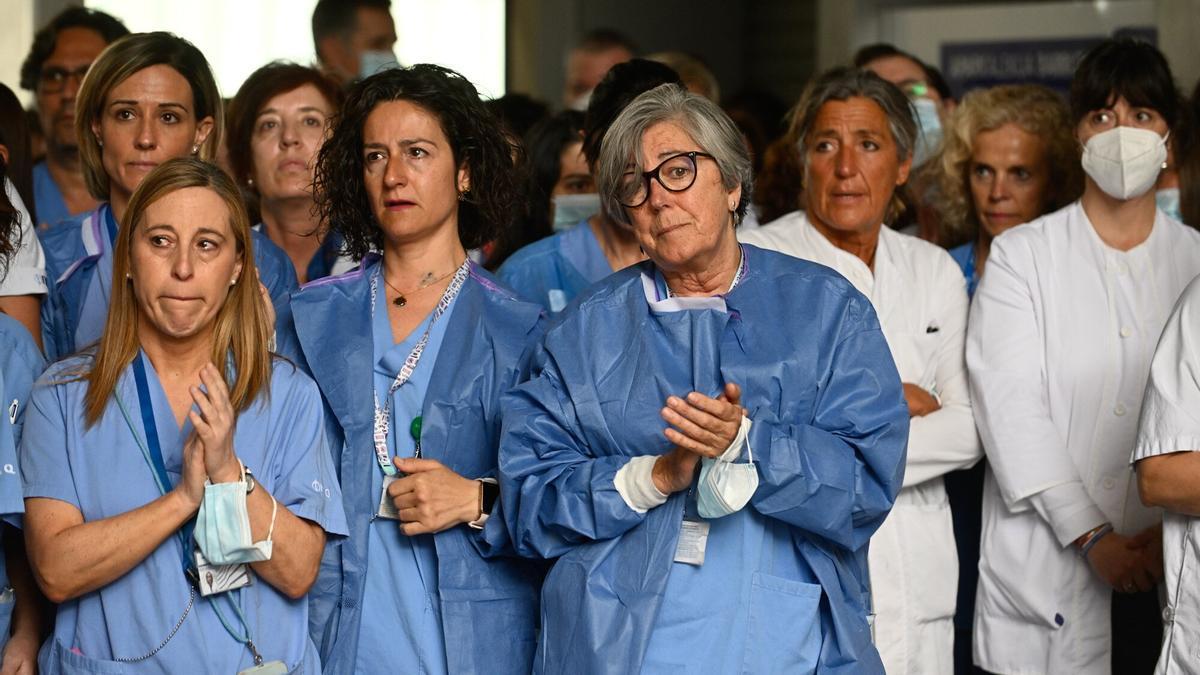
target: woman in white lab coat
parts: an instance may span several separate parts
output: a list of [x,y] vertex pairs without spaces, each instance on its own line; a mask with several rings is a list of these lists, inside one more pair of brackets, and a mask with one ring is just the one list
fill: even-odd
[[1164,614],[1164,637],[1157,673],[1200,675],[1200,661],[1194,655],[1195,637],[1200,626],[1200,585],[1196,585],[1200,532],[1196,522],[1200,512],[1200,381],[1197,371],[1200,367],[1200,281],[1194,280],[1183,293],[1159,341],[1152,364],[1141,416],[1137,444],[1133,454],[1141,497],[1145,505],[1163,507],[1163,546],[1167,608]]
[[1129,465],[1151,355],[1171,308],[1185,285],[1200,271],[1200,234],[1157,210],[1152,189],[1166,157],[1165,139],[1178,114],[1178,101],[1167,62],[1154,47],[1127,39],[1104,41],[1083,58],[1073,79],[1070,101],[1086,177],[1083,198],[1061,210],[1001,234],[992,243],[987,268],[972,305],[966,348],[975,416],[990,464],[984,495],[983,534],[975,622],[974,663],[996,673],[1148,672],[1157,652],[1160,620],[1154,589],[1162,574],[1160,512],[1140,504]]
[[868,556],[876,643],[888,674],[950,674],[953,670],[954,617],[958,566],[950,509],[943,481],[944,473],[973,465],[982,455],[972,416],[963,357],[968,303],[963,275],[946,251],[921,239],[896,232],[885,224],[895,213],[895,189],[908,178],[916,129],[908,99],[899,89],[867,70],[837,69],[818,77],[799,105],[791,133],[800,152],[804,175],[803,212],[796,211],[738,237],[745,242],[833,267],[872,301],[901,378],[911,419],[902,488],[889,517],[872,538]]

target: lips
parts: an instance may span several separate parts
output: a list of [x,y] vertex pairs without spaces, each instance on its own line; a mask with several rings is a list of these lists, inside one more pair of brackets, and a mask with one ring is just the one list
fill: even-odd
[[287,160],[282,162],[278,166],[278,170],[282,172],[306,172],[308,169],[307,165],[302,161],[298,160]]
[[136,161],[134,162],[128,162],[127,165],[132,168],[145,171],[149,171],[158,166],[158,162],[142,161]]
[[389,210],[402,210],[416,206],[415,202],[409,200],[399,199],[385,199],[383,203],[385,208]]

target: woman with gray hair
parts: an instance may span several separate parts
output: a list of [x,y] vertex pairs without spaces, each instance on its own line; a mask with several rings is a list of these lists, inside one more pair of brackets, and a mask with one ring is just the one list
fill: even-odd
[[649,259],[595,284],[561,315],[532,355],[531,379],[506,396],[500,456],[501,483],[508,527],[520,554],[559,559],[543,585],[542,629],[534,672],[628,673],[700,668],[710,672],[883,672],[867,622],[866,543],[889,511],[900,484],[908,422],[898,377],[870,302],[839,276],[823,267],[737,243],[735,229],[752,195],[749,157],[735,125],[714,104],[675,85],[663,85],[641,95],[622,112],[606,135],[598,167],[598,184],[607,215],[631,226]]
[[869,557],[876,642],[889,673],[951,673],[953,668],[954,617],[958,568],[950,508],[943,481],[945,473],[975,464],[982,456],[969,400],[964,354],[968,301],[962,272],[943,248],[895,231],[885,224],[896,215],[896,189],[908,179],[916,129],[908,99],[899,89],[869,71],[842,68],[829,71],[814,82],[796,109],[791,132],[802,158],[804,208],[742,236],[742,241],[826,265],[845,276],[873,304],[900,374],[910,419],[907,464],[893,514],[874,536]]

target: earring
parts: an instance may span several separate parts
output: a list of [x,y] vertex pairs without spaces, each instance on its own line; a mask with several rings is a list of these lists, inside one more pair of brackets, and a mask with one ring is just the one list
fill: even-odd
[[236,285],[237,281],[237,277],[232,278],[230,284],[231,287]]
[[199,145],[193,145],[192,152],[193,156],[194,155],[198,154]]
[[96,140],[97,144],[99,147],[103,147],[103,142],[101,138],[97,137]]
[[132,274],[128,272],[127,271],[125,276],[127,280],[132,280]]
[[254,182],[253,178],[248,178],[246,182],[248,187],[252,187],[254,186]]

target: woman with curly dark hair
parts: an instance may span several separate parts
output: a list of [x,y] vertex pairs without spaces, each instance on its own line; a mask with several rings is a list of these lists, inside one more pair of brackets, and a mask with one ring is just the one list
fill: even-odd
[[526,346],[541,335],[540,308],[516,300],[468,258],[466,251],[500,236],[515,217],[515,172],[508,142],[493,115],[483,106],[473,85],[455,72],[432,64],[377,73],[353,86],[316,163],[315,192],[319,213],[361,266],[357,271],[312,282],[293,296],[298,362],[308,368],[324,393],[328,431],[340,470],[351,537],[327,555],[311,597],[314,633],[326,672],[458,672],[527,673],[531,670],[540,578],[536,568],[514,558],[489,560],[484,555],[505,550],[509,537],[498,511],[496,476],[500,394],[518,383],[524,372]]

